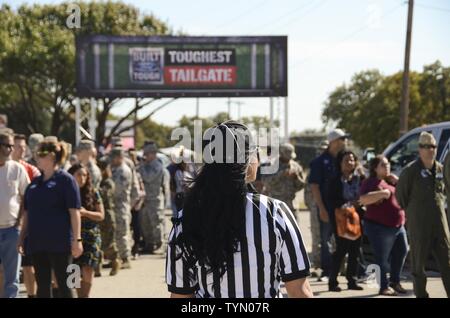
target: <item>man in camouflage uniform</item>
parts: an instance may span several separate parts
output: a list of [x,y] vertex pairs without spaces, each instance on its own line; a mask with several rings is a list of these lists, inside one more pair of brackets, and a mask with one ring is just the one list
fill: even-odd
[[450,297],[450,240],[449,227],[445,207],[445,191],[443,166],[435,160],[437,144],[433,135],[423,131],[419,138],[419,158],[403,169],[396,187],[396,197],[401,207],[405,209],[407,222],[407,229],[410,246],[412,275],[415,295],[419,298],[425,298],[429,296],[426,290],[427,278],[425,274],[425,265],[431,252],[438,264],[442,280],[448,297]]
[[296,156],[294,146],[288,143],[280,145],[279,158],[279,167],[277,173],[267,176],[264,180],[266,191],[269,196],[282,201],[286,203],[293,212],[296,210],[293,205],[293,201],[298,191],[302,190],[305,184],[305,179],[303,169],[298,163],[293,160]]
[[157,145],[153,142],[149,142],[145,144],[143,149],[145,161],[140,165],[139,170],[144,186],[146,194],[143,207],[140,213],[140,221],[142,234],[144,239],[146,252],[152,253],[162,246],[163,226],[165,202],[169,193],[169,173],[163,166],[161,162],[157,157]]
[[[137,175],[137,169],[135,164],[132,159],[124,155],[123,159],[126,165],[130,168],[132,176],[131,186],[130,201],[131,199],[130,204],[132,208],[139,204],[139,201],[142,200],[145,195],[146,194],[142,192],[140,188],[139,182],[139,178]],[[117,148],[122,148],[122,142],[120,137],[114,137],[112,140],[112,147],[114,148],[119,147]]]
[[111,177],[111,171],[107,160],[99,160],[98,165],[104,177],[101,181],[99,190],[102,198],[105,215],[104,221],[100,222],[100,227],[102,242],[101,248],[102,250],[103,258],[111,260],[111,270],[110,275],[112,276],[116,275],[120,267],[118,248],[117,248],[115,236],[116,232],[116,220],[114,200],[115,188],[114,182]]
[[81,140],[76,150],[76,154],[78,161],[84,165],[88,169],[94,189],[98,190],[100,185],[101,179],[101,172],[97,165],[93,159],[93,149],[95,149],[94,142],[87,140]]
[[114,200],[116,221],[116,241],[120,256],[122,260],[122,268],[130,268],[130,264],[129,259],[131,255],[131,248],[130,243],[131,235],[130,231],[131,213],[130,198],[132,179],[132,173],[130,168],[124,163],[124,153],[122,148],[117,147],[112,149],[111,154],[111,164],[112,176],[115,186]]

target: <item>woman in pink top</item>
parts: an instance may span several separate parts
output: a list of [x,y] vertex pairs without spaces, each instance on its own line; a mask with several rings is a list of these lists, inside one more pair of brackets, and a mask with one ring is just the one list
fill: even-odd
[[[364,217],[364,231],[368,238],[374,253],[376,262],[380,267],[381,271],[380,294],[388,296],[395,296],[399,293],[406,294],[406,290],[400,285],[400,277],[406,256],[408,252],[408,245],[406,233],[404,226],[405,222],[405,214],[399,205],[395,197],[396,185],[398,178],[390,173],[390,165],[388,160],[384,156],[380,155],[373,158],[370,162],[370,177],[363,182],[360,193],[360,203],[366,206],[367,210]],[[388,271],[390,274],[389,281],[387,278]]]

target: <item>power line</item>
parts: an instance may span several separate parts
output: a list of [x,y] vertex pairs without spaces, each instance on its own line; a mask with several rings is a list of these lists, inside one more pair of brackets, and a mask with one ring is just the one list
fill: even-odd
[[427,5],[420,3],[416,3],[416,6],[421,7],[427,9],[428,9],[444,12],[450,12],[450,9],[448,8],[439,7]]
[[291,19],[286,23],[280,26],[279,27],[279,28],[283,28],[290,25],[294,22],[304,17],[312,12],[316,10],[328,1],[329,0],[323,0],[322,2],[318,3],[319,4],[314,7],[311,7],[310,10],[299,16],[300,17],[295,17]]
[[233,18],[224,23],[221,24],[216,27],[216,30],[225,27],[227,27],[232,23],[239,20],[240,19],[246,15],[255,11],[260,8],[270,0],[262,0],[264,1],[260,1],[257,5],[253,6],[246,10],[242,12]]
[[260,30],[277,23],[282,19],[295,13],[308,6],[314,2],[314,0],[310,0],[310,1],[297,7],[290,11],[281,15],[276,18],[269,21],[268,21],[262,25],[260,25],[249,31],[251,33],[255,32],[256,31],[260,31]]
[[[289,69],[293,69],[309,60],[313,57],[320,56],[324,53],[326,52],[330,52],[334,49],[360,33],[369,27],[367,24],[362,27],[359,28],[344,38],[333,45],[322,50],[315,54],[312,54],[301,61],[296,63],[293,65],[289,67]],[[381,16],[381,18],[385,18],[396,11],[401,7],[405,5],[405,3],[401,3],[400,5],[394,7]]]

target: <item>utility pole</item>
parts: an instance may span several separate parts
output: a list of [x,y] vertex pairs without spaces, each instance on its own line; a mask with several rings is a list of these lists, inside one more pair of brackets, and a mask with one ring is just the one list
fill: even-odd
[[270,97],[270,119],[269,117],[270,123],[269,121],[270,125],[270,128],[273,128],[274,124],[273,126],[274,112],[274,104],[273,97]]
[[227,100],[228,108],[228,118],[231,119],[231,99],[232,98],[228,97],[228,102]]
[[402,93],[400,109],[400,136],[408,131],[409,102],[409,67],[410,61],[411,39],[412,26],[413,12],[414,0],[408,0],[408,8],[407,29],[405,50],[404,69],[403,74],[402,89]]
[[288,118],[288,96],[284,97],[285,107],[284,112],[285,110],[284,117],[285,122],[284,124],[284,128],[285,132],[284,133],[285,141],[286,143],[289,142],[289,135]]

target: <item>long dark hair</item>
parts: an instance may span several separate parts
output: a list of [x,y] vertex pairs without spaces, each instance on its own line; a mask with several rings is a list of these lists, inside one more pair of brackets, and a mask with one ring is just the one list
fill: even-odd
[[74,175],[77,171],[81,169],[85,169],[87,172],[87,177],[85,185],[82,187],[80,187],[80,193],[82,205],[85,209],[90,210],[95,210],[95,206],[96,200],[94,189],[91,181],[91,177],[89,171],[84,165],[80,163],[76,163],[67,171],[72,175]]
[[377,155],[377,156],[371,159],[369,163],[369,173],[370,177],[377,177],[377,173],[376,170],[378,166],[385,158],[385,156],[383,155]]
[[347,155],[353,155],[356,164],[355,165],[355,169],[356,171],[358,160],[358,158],[354,152],[350,150],[342,150],[337,154],[336,161],[337,170],[340,175],[342,174],[341,167],[342,163],[344,159]]
[[[245,180],[249,159],[249,153],[253,150],[248,129],[243,125],[233,121],[230,121],[216,125],[205,132],[205,137],[210,133],[211,137],[204,145],[203,149],[206,155],[210,154],[216,159],[209,163],[205,163],[193,181],[186,194],[182,216],[178,221],[182,226],[182,230],[175,243],[181,247],[181,254],[177,257],[183,257],[189,266],[194,266],[196,262],[207,268],[207,272],[218,272],[221,277],[224,273],[228,265],[233,266],[233,263],[228,264],[230,257],[239,250],[239,244],[245,236],[245,215],[247,188]],[[226,144],[230,145],[232,140],[233,154],[225,150],[222,155],[210,146],[215,143],[227,150]],[[221,134],[223,143],[216,139],[217,133]]]

